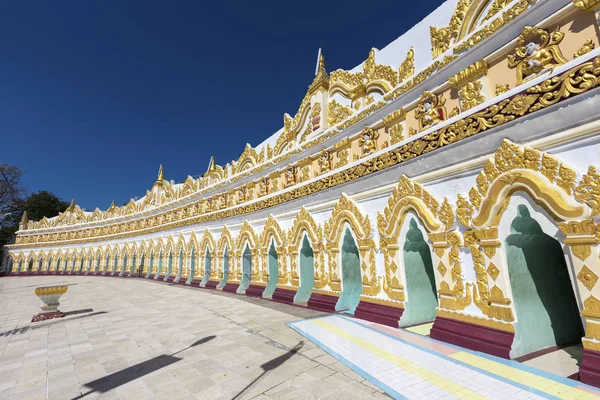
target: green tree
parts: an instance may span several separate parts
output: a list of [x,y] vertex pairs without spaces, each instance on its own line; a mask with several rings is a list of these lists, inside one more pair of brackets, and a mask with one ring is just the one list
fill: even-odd
[[41,191],[32,194],[25,200],[23,208],[27,213],[29,219],[31,220],[38,221],[44,217],[51,218],[66,210],[69,205],[69,203],[61,199],[51,192],[47,191]]

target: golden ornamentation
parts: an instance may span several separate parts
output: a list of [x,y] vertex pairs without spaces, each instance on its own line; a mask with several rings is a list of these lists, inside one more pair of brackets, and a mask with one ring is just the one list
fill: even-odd
[[402,133],[403,131],[403,127],[401,123],[397,123],[388,128],[388,133],[390,137],[391,141],[392,146],[393,145],[400,142],[404,140],[404,137]]
[[419,131],[424,130],[446,119],[446,110],[444,106],[446,99],[441,95],[438,96],[430,92],[425,91],[420,98],[419,103],[414,113],[415,118],[419,120]]
[[499,269],[491,262],[490,263],[489,267],[488,265],[487,273],[491,276],[493,280],[496,280],[500,273]]
[[[469,194],[470,204],[459,194],[457,202],[457,217],[466,226],[482,226],[491,220],[495,207],[509,197],[509,192],[507,188],[518,183],[519,187],[529,192],[534,199],[542,199],[554,215],[558,215],[568,219],[572,219],[582,216],[585,210],[582,206],[574,206],[569,202],[570,190],[574,183],[574,178],[573,170],[559,163],[553,158],[543,157],[539,151],[517,145],[505,139],[493,158],[489,159],[476,179],[477,185],[473,186]],[[543,173],[555,186],[549,186],[540,178]],[[556,172],[561,170],[566,171],[562,175],[556,176]]]
[[478,81],[472,81],[474,82],[469,82],[459,91],[459,95],[461,100],[461,107],[465,111],[485,102],[485,97],[481,94],[481,90],[483,87],[482,83]]
[[591,294],[584,302],[584,309],[585,310],[581,311],[581,315],[587,318],[600,319],[600,300]]
[[510,100],[510,101],[502,111],[503,114],[511,114],[521,116],[528,112],[530,106],[534,104],[539,96],[540,95],[525,95],[519,94]]
[[414,49],[415,48],[411,47],[407,54],[406,58],[400,65],[398,75],[398,80],[400,83],[406,80],[414,74]]
[[329,126],[333,126],[346,119],[351,115],[353,111],[350,107],[344,106],[333,99],[328,104],[328,120]]
[[[311,110],[311,123],[312,131],[317,131],[320,127],[321,112],[322,110],[321,105],[319,102],[315,102]],[[305,140],[300,140],[301,143]]]
[[379,133],[373,129],[368,126],[365,126],[360,134],[359,141],[358,139],[358,144],[362,151],[362,156],[366,156],[371,154],[377,151],[377,140],[379,137]]
[[[196,210],[194,214],[181,220],[174,219],[166,220],[166,214],[172,215],[170,210],[145,218],[142,225],[135,228],[132,221],[116,221],[110,226],[101,226],[77,227],[78,238],[74,237],[72,232],[47,232],[33,233],[29,230],[18,235],[16,244],[8,245],[9,249],[41,246],[85,243],[117,239],[173,229],[180,227],[233,217],[291,201],[380,171],[436,150],[514,120],[519,117],[500,113],[511,100],[508,98],[481,111],[454,122],[402,146],[390,150],[352,167],[294,189],[251,204],[240,205],[234,208],[204,214],[206,207],[201,206],[209,201],[204,199],[181,207],[191,207]],[[598,86],[598,76],[600,76],[600,59],[598,57],[570,69],[559,76],[551,78],[529,89],[541,94],[534,105],[529,108],[528,113],[556,104],[563,100],[588,91]],[[551,156],[544,154],[541,161],[542,166],[540,171],[552,181],[559,170],[552,165],[557,163]],[[583,183],[579,183],[589,189],[579,195],[596,202],[589,206],[599,212],[597,196],[594,182]],[[459,219],[465,216],[459,206],[456,211]],[[374,107],[370,112],[379,107],[378,103]],[[576,213],[571,218],[577,218]]]
[[488,37],[494,34],[498,30],[528,9],[530,5],[536,3],[538,0],[521,0],[506,11],[500,16],[496,18],[488,24],[486,24],[479,30],[471,33],[468,39],[461,42],[461,43],[454,47],[454,53],[461,53],[473,47]]
[[573,4],[577,7],[585,11],[593,11],[600,6],[600,0],[572,0]]
[[46,295],[63,294],[67,292],[68,288],[68,286],[51,286],[47,287],[40,287],[36,288],[34,292],[37,296]]
[[285,172],[286,183],[285,184],[285,188],[287,188],[296,184],[297,174],[297,170],[298,168],[294,166],[288,166],[288,167]]
[[564,58],[558,44],[563,40],[564,34],[557,29],[551,34],[545,30],[536,27],[526,26],[523,30],[517,41],[517,46],[514,54],[508,55],[508,64],[509,68],[516,68],[518,85],[536,76],[552,70],[555,66],[564,64],[568,61]]
[[483,22],[489,19],[499,12],[500,11],[507,5],[512,1],[510,0],[494,0],[492,4],[489,8],[488,11],[482,21]]
[[574,52],[573,57],[574,58],[576,58],[588,53],[592,51],[595,47],[595,45],[592,39],[587,39],[584,43],[578,50]]
[[432,54],[434,59],[438,57],[449,49],[452,40],[457,38],[459,33],[460,28],[465,18],[470,2],[470,0],[459,0],[449,23],[446,27],[430,27],[430,35],[432,47]]
[[584,244],[580,245],[570,245],[571,252],[578,258],[583,261],[584,261],[590,256],[591,252],[591,246],[588,244]]
[[600,175],[594,166],[589,166],[587,173],[583,175],[583,176],[579,183],[575,188],[573,192],[575,197],[578,200],[587,204],[591,208],[593,217],[594,216],[600,215]]
[[597,282],[599,278],[598,275],[585,265],[584,265],[580,272],[577,276],[578,280],[591,292],[593,288]]
[[333,160],[333,156],[331,153],[324,149],[325,150],[322,150],[317,159],[317,161],[319,165],[321,173],[326,173],[330,171],[332,167]]
[[383,122],[385,126],[391,126],[395,124],[404,120],[405,120],[406,116],[406,112],[404,109],[400,108],[383,118]]
[[268,276],[268,271],[267,258],[270,247],[270,243],[274,241],[276,250],[278,254],[278,284],[286,284],[288,283],[286,271],[287,271],[286,259],[287,249],[286,237],[278,222],[273,215],[269,215],[260,237],[260,244],[263,257],[263,282],[265,276]]
[[440,261],[437,269],[441,276],[444,277],[447,271],[447,268],[442,261]]
[[496,84],[495,91],[495,95],[498,96],[510,90],[509,85],[505,84]]
[[480,78],[486,74],[488,70],[488,66],[486,61],[482,59],[476,62],[457,74],[450,78],[449,81],[452,88],[456,89],[460,89],[468,83],[475,81]]

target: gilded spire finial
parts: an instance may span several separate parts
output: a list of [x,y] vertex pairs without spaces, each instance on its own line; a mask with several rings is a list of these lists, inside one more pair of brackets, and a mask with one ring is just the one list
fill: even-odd
[[316,75],[312,83],[309,87],[308,92],[311,93],[315,91],[319,88],[322,87],[329,90],[329,77],[325,65],[325,61],[324,57],[321,53],[318,61],[318,65]]
[[207,174],[215,171],[216,169],[215,160],[214,162],[214,157],[210,157],[212,158],[210,159],[207,171]]
[[69,206],[68,207],[66,211],[70,211],[70,212],[74,210],[75,206],[75,201],[74,197],[71,201]]
[[163,181],[164,179],[163,167],[161,163],[160,165],[157,180],[158,181]]
[[19,226],[19,230],[26,230],[28,226],[29,220],[28,215],[26,211],[24,211]]

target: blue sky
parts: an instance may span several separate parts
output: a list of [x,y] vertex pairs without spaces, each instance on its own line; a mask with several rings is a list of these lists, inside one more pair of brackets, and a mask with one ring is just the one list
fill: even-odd
[[352,68],[366,58],[371,47],[383,48],[435,9],[442,1],[283,1],[195,1],[89,0],[39,1],[2,1],[0,10],[0,162],[16,165],[26,171],[24,182],[29,192],[50,190],[66,200],[73,198],[85,209],[107,208],[114,199],[119,206],[135,196],[142,196],[155,180],[159,164],[164,164],[166,178],[178,181],[203,173],[212,154],[221,166],[240,155],[246,142],[255,146],[282,126],[284,112],[293,115],[314,76],[317,49],[322,47],[328,71]]

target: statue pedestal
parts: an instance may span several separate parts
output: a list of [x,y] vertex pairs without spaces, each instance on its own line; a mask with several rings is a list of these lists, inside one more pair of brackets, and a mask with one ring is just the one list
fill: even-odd
[[49,286],[47,287],[39,287],[35,289],[35,294],[42,300],[42,304],[40,307],[40,312],[32,317],[31,322],[37,322],[55,318],[64,317],[64,314],[58,310],[59,302],[59,298],[68,290],[68,286]]

